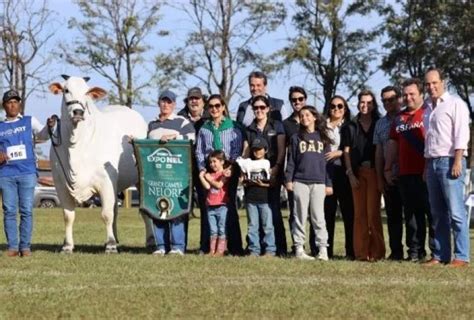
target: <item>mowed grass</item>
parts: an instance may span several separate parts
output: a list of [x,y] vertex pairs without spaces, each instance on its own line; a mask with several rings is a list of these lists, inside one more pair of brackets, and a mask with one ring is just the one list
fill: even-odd
[[[69,255],[59,254],[63,238],[63,223],[61,210],[35,210],[34,256],[30,258],[14,258],[0,257],[0,319],[97,318],[234,318],[238,319],[331,318],[355,319],[390,318],[440,318],[472,319],[474,315],[474,267],[455,271],[447,267],[425,268],[418,264],[389,262],[365,263],[337,259],[327,262],[300,261],[291,258],[279,259],[237,257],[211,258],[191,253],[183,257],[154,257],[144,251],[144,227],[136,209],[121,209],[119,220],[120,255],[104,255],[103,250],[105,232],[98,209],[78,209],[75,226],[76,253]],[[189,250],[196,252],[199,240],[199,219],[191,219],[189,231]],[[336,255],[343,255],[342,222],[337,224]],[[246,229],[246,216],[241,212],[241,224],[244,240]],[[2,232],[0,248],[5,251],[4,236]]]

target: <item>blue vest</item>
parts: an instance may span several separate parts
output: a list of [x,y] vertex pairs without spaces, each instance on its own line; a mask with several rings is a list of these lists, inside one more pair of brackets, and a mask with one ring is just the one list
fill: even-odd
[[0,151],[8,154],[9,160],[0,166],[0,177],[16,176],[36,173],[36,163],[33,144],[33,134],[30,116],[25,116],[18,120],[13,122],[0,122]]

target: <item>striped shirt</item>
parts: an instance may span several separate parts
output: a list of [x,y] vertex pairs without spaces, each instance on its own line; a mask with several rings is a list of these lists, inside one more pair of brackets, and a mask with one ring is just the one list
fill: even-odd
[[[227,160],[233,161],[237,159],[242,153],[243,144],[244,138],[243,133],[237,125],[234,125],[234,127],[220,132],[220,136],[224,152],[226,156]],[[213,145],[213,133],[208,129],[202,126],[198,133],[197,139],[196,152],[197,164],[200,171],[206,169],[206,159],[209,154],[214,150]]]
[[195,130],[193,124],[183,117],[173,114],[163,121],[158,118],[150,122],[148,126],[148,138],[153,139],[161,139],[162,136],[172,134],[177,134],[176,140],[195,140]]

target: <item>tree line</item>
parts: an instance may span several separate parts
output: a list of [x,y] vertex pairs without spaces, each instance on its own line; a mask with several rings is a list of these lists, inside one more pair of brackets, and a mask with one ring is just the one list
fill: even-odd
[[[471,98],[473,94],[474,77],[473,72],[474,15],[471,1],[387,1],[297,0],[292,3],[284,1],[237,0],[190,0],[186,3],[151,0],[74,0],[76,12],[67,22],[72,34],[55,35],[61,20],[46,0],[36,0],[33,5],[29,0],[4,0],[1,5],[0,30],[1,35],[0,62],[4,88],[16,88],[25,102],[33,92],[44,90],[51,79],[47,68],[53,58],[75,66],[85,73],[94,73],[107,80],[112,88],[109,93],[110,102],[130,106],[147,103],[147,90],[186,85],[186,81],[197,81],[210,92],[219,92],[229,103],[245,80],[249,68],[262,70],[270,75],[282,73],[295,64],[314,81],[314,87],[308,90],[322,92],[321,100],[326,101],[337,92],[346,92],[349,99],[363,88],[374,73],[381,69],[395,84],[408,77],[422,77],[426,69],[435,65],[448,75],[449,84],[467,104],[473,116]],[[270,34],[276,32],[287,20],[293,25],[294,34],[289,34],[285,45],[270,53],[262,53],[257,44]],[[173,31],[181,26],[163,24],[163,13],[167,6],[172,6],[191,27],[186,33],[183,45],[172,40]],[[156,53],[152,45],[157,41],[166,43],[169,50]],[[52,43],[54,37],[60,38],[59,44]]]

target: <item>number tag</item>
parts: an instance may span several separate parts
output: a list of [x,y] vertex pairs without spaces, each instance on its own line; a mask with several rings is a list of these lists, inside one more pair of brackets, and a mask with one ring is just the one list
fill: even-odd
[[27,159],[26,150],[26,146],[24,145],[17,145],[13,146],[7,147],[7,154],[9,158],[9,161],[23,160]]

